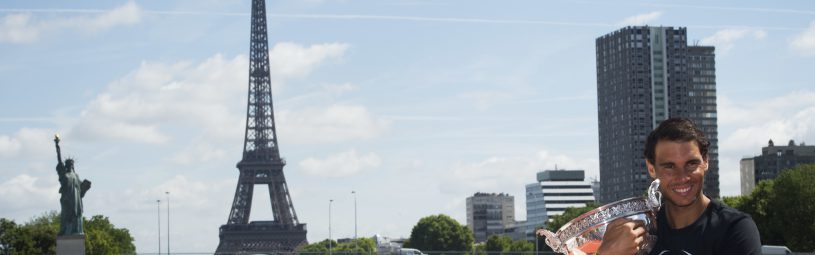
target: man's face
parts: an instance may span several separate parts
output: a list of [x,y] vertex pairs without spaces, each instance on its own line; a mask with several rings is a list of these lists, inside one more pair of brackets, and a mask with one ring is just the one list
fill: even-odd
[[653,165],[647,161],[648,171],[652,178],[657,178],[661,180],[660,189],[667,201],[675,206],[684,207],[691,205],[701,199],[703,182],[705,173],[708,168],[708,162],[706,158],[702,156],[695,141],[677,141],[661,140],[657,142],[655,149],[655,161]]

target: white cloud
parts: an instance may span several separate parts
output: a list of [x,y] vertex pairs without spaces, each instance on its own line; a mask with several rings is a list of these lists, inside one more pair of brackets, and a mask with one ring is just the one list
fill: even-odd
[[341,58],[349,47],[349,44],[339,43],[334,43],[316,44],[306,48],[299,44],[288,42],[282,42],[274,45],[269,55],[271,78],[277,83],[281,83],[288,79],[304,77],[318,67],[327,60]]
[[364,155],[358,155],[355,149],[332,155],[324,159],[319,159],[311,157],[305,159],[300,162],[299,163],[300,168],[306,173],[313,176],[326,177],[346,177],[356,175],[364,171],[380,166],[382,160],[374,153],[368,153]]
[[50,130],[44,129],[22,128],[13,135],[0,135],[0,158],[19,159],[23,157],[36,158],[52,157],[55,152],[53,141],[54,132]]
[[790,44],[791,48],[803,54],[813,56],[811,55],[815,55],[815,21],[813,21],[807,30],[793,38]]
[[616,25],[623,26],[638,26],[647,25],[652,22],[656,20],[662,16],[662,11],[653,11],[655,12],[646,13],[628,17]]
[[143,14],[141,9],[135,2],[131,1],[110,11],[89,19],[75,19],[76,26],[87,29],[94,32],[107,30],[120,25],[131,25],[139,23]]
[[197,139],[192,144],[185,149],[177,153],[172,159],[176,163],[184,165],[194,165],[218,161],[226,159],[229,154],[224,148],[218,147]]
[[[211,251],[218,242],[218,226],[225,223],[229,212],[237,179],[233,178],[218,180],[200,180],[182,175],[177,175],[160,183],[140,188],[135,181],[126,186],[107,193],[101,192],[101,188],[95,192],[93,187],[83,201],[87,217],[97,214],[108,216],[117,227],[124,227],[129,229],[134,237],[136,246],[141,250],[155,250],[157,210],[157,200],[161,200],[160,210],[162,232],[161,237],[166,239],[167,210],[167,196],[164,192],[169,192],[169,204],[171,212],[172,242],[174,247],[184,247],[189,252],[200,252]],[[196,233],[194,236],[183,233]],[[154,224],[144,224],[149,221]]]
[[746,156],[753,156],[761,154],[761,147],[767,146],[767,142],[771,139],[778,144],[785,144],[792,139],[798,143],[815,141],[815,91],[800,91],[785,95],[763,100],[744,102],[745,103],[734,102],[723,96],[719,98],[719,125],[720,179],[722,195],[736,195],[740,193],[738,181],[739,160]]
[[717,31],[716,33],[706,38],[702,39],[701,43],[705,45],[711,45],[716,46],[718,53],[725,54],[733,48],[736,41],[746,38],[752,38],[756,40],[764,39],[767,35],[766,30],[751,28],[731,28]]
[[0,42],[19,43],[29,43],[37,40],[39,36],[39,29],[32,27],[33,26],[30,22],[31,16],[30,14],[10,14],[3,18],[2,23],[0,23]]
[[[562,154],[554,154],[544,149],[532,154],[508,157],[509,156],[494,156],[478,162],[459,162],[452,166],[452,169],[444,174],[438,188],[442,193],[461,198],[469,196],[477,192],[498,193],[507,193],[514,196],[516,203],[516,219],[525,218],[525,206],[523,202],[525,198],[524,185],[534,182],[537,172],[558,167],[558,169],[585,170],[586,179],[599,176],[598,172],[599,162],[595,159],[578,159]],[[458,208],[445,208],[449,211],[454,212],[466,211],[462,204],[453,203],[447,205]]]
[[596,176],[598,164],[597,160],[578,160],[562,154],[556,155],[542,149],[533,155],[509,157],[492,157],[476,163],[464,163],[460,162],[453,166],[453,179],[462,184],[454,185],[455,186],[465,185],[467,189],[484,192],[495,192],[503,190],[514,190],[527,184],[534,180],[536,172],[548,169],[553,169],[556,165],[561,169],[579,169],[586,170],[586,177]]
[[7,181],[0,183],[0,205],[2,205],[3,211],[10,214],[15,214],[21,211],[35,213],[42,213],[41,208],[50,208],[59,204],[59,185],[56,181],[56,173],[53,178],[47,179],[44,181],[37,177],[31,176],[26,174],[22,174],[14,177]]
[[124,212],[135,210],[139,210],[145,206],[142,205],[146,200],[154,202],[156,198],[164,200],[166,191],[170,193],[175,205],[180,208],[197,209],[220,208],[216,202],[229,201],[232,194],[222,195],[218,195],[227,197],[227,199],[221,200],[213,200],[211,197],[224,192],[234,192],[232,189],[236,183],[236,179],[213,181],[190,180],[187,176],[177,175],[170,179],[153,187],[143,188],[128,188],[121,191],[105,194],[94,194],[95,198],[94,203],[99,203],[100,206],[107,204],[109,205],[116,204],[115,209]]
[[229,136],[226,128],[240,128],[238,126],[224,125],[229,123],[239,125],[238,113],[245,89],[247,61],[243,55],[228,60],[218,54],[196,65],[186,62],[180,62],[172,64],[156,63],[143,63],[139,68],[121,79],[110,84],[106,90],[98,95],[82,112],[78,124],[71,130],[78,136],[87,139],[119,139],[147,143],[164,143],[172,138],[162,130],[162,126],[175,125],[199,127],[217,138]]
[[383,132],[388,127],[389,122],[383,118],[377,117],[373,115],[363,106],[335,104],[324,108],[308,108],[301,110],[294,111],[290,110],[282,110],[276,116],[276,120],[279,126],[278,131],[288,141],[299,144],[318,143],[329,143],[357,139],[369,139],[377,136]]
[[[113,82],[90,103],[83,110],[79,121],[72,130],[77,136],[87,139],[118,139],[136,142],[160,144],[174,139],[166,130],[169,126],[181,126],[187,128],[199,128],[208,139],[235,141],[243,128],[245,116],[245,100],[248,64],[248,59],[242,55],[229,59],[217,54],[199,63],[184,61],[173,63],[160,63],[145,62],[137,69],[118,80]],[[271,66],[275,79],[282,83],[286,80],[306,76],[327,60],[341,57],[348,45],[338,43],[303,46],[292,43],[281,43],[274,46],[270,53],[272,61]],[[337,87],[339,91],[354,89],[350,84]],[[358,117],[357,112],[351,110],[351,118]],[[188,162],[182,155],[177,160]]]
[[18,138],[2,135],[0,137],[0,157],[7,158],[11,158],[17,154],[22,146]]
[[14,14],[7,15],[0,24],[0,42],[17,43],[30,43],[39,40],[41,34],[47,34],[62,30],[75,30],[93,33],[109,30],[115,27],[123,25],[132,25],[140,22],[142,14],[141,8],[132,1],[123,5],[102,13],[95,16],[82,16],[66,18],[62,18],[40,21],[34,21],[30,13]]

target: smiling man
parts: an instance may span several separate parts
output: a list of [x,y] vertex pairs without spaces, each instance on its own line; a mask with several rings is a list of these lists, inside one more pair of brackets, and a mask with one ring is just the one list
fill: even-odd
[[[683,255],[724,254],[761,254],[761,246],[759,233],[755,224],[749,215],[710,199],[702,191],[704,177],[708,167],[708,150],[710,143],[701,130],[696,127],[692,121],[682,118],[672,118],[664,121],[648,136],[644,153],[650,177],[660,180],[660,189],[664,198],[663,205],[657,215],[657,243],[650,253],[658,255],[679,254]],[[602,245],[597,254],[635,254],[643,242],[646,231],[642,222],[619,218],[608,225]]]

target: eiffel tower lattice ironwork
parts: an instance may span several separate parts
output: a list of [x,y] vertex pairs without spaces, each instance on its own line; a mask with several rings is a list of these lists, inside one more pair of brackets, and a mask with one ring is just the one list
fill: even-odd
[[[249,84],[246,128],[242,160],[236,165],[240,173],[233,202],[227,223],[221,226],[219,230],[220,242],[215,253],[222,254],[252,253],[257,254],[277,254],[294,252],[307,243],[305,224],[299,222],[288,190],[283,171],[285,161],[280,156],[275,127],[269,66],[267,24],[265,6],[265,0],[252,0],[250,45]],[[258,184],[268,185],[274,221],[249,221],[254,186]]]

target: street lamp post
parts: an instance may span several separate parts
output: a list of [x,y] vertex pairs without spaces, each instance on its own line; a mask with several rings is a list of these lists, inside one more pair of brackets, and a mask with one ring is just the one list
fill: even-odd
[[354,217],[355,227],[354,238],[356,241],[357,237],[357,199],[356,192],[354,191],[350,192],[354,195]]
[[161,243],[160,230],[161,232],[160,223],[160,200],[156,200],[157,204],[157,222],[158,226],[157,230],[158,236],[158,254],[160,255],[161,253]]
[[165,194],[166,194],[167,202],[167,254],[169,255],[170,253],[170,206],[169,191],[166,191]]
[[334,199],[330,199],[329,202],[329,220],[328,224],[329,228],[329,255],[333,254],[332,253],[332,245],[331,228],[331,207],[333,200]]

